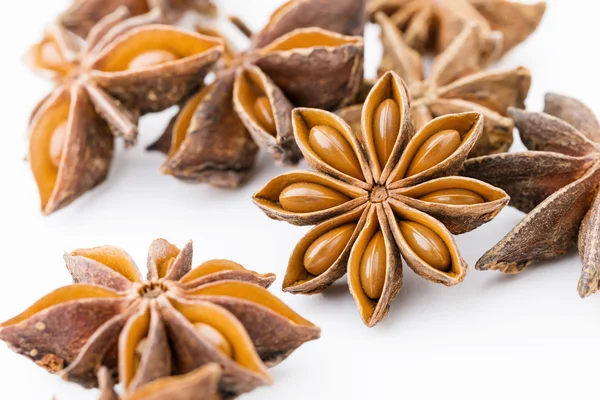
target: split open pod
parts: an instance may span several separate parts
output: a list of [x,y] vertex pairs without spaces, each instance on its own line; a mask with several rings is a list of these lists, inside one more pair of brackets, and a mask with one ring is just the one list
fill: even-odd
[[326,111],[302,108],[293,110],[292,122],[296,139],[307,162],[316,172],[301,171],[288,173],[275,178],[254,195],[254,201],[269,217],[298,225],[317,225],[300,240],[292,252],[283,285],[285,291],[306,294],[321,292],[347,272],[350,290],[355,299],[365,325],[374,326],[384,318],[402,283],[402,259],[419,275],[431,281],[451,286],[463,281],[468,267],[461,257],[452,235],[467,232],[492,219],[510,200],[503,190],[477,180],[455,176],[482,132],[483,116],[477,113],[452,114],[437,118],[415,133],[411,117],[409,98],[405,84],[394,72],[388,72],[379,79],[369,94],[363,107],[360,132],[355,132],[339,117]]

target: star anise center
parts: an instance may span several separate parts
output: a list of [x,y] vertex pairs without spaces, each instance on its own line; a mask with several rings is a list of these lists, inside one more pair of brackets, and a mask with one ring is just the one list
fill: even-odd
[[140,288],[138,292],[140,296],[149,299],[153,299],[158,297],[168,291],[168,287],[162,282],[147,282]]
[[380,203],[385,201],[388,199],[389,195],[386,187],[382,185],[377,185],[375,186],[374,186],[369,195],[369,200],[373,203]]

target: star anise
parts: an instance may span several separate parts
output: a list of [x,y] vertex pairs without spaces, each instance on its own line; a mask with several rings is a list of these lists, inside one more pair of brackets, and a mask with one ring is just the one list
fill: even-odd
[[272,366],[283,360],[304,342],[318,338],[320,329],[301,317],[265,289],[275,280],[274,274],[261,275],[246,269],[230,260],[211,260],[191,270],[192,254],[191,241],[181,250],[160,238],[151,245],[148,258],[148,277],[144,279],[130,256],[121,249],[109,246],[77,250],[65,256],[66,265],[75,284],[55,290],[41,299],[21,314],[0,325],[0,338],[16,351],[28,357],[41,366],[67,379],[88,387],[97,385],[96,372],[101,365],[117,370],[127,396],[131,395],[157,379],[189,373],[209,362],[219,363],[223,370],[218,389],[226,397],[246,392],[273,381],[265,365]]
[[[380,67],[380,73],[389,70],[397,72],[408,85],[412,101],[412,115],[417,129],[422,127],[435,117],[448,114],[473,111],[480,113],[485,117],[483,134],[473,148],[469,156],[484,155],[508,150],[513,141],[514,122],[507,116],[507,109],[511,106],[522,108],[530,87],[531,79],[530,72],[523,67],[505,71],[481,71],[483,64],[480,54],[481,42],[475,25],[470,24],[465,27],[446,50],[434,58],[428,78],[424,74],[425,68],[421,56],[406,44],[400,32],[382,12],[375,16],[382,29],[382,41],[385,51]],[[350,109],[340,111],[351,125],[357,125],[361,105],[354,106],[355,112]]]
[[284,174],[272,180],[254,196],[254,201],[269,217],[298,225],[317,225],[303,237],[292,252],[283,285],[285,291],[306,294],[321,292],[347,272],[350,290],[359,308],[363,321],[372,327],[384,318],[402,283],[402,259],[419,275],[428,280],[450,286],[463,281],[468,267],[460,255],[452,235],[467,232],[490,220],[507,204],[509,199],[503,191],[477,180],[455,176],[482,131],[483,115],[476,113],[452,114],[435,119],[414,134],[407,88],[398,75],[389,71],[376,83],[367,98],[362,113],[362,130],[356,133],[338,116],[321,110],[301,108],[293,111],[293,122],[296,139],[309,165],[319,172],[300,171]]
[[221,376],[221,370],[218,364],[212,363],[203,366],[187,374],[179,376],[173,377],[160,378],[142,386],[133,393],[127,393],[119,397],[113,389],[114,383],[112,375],[106,367],[101,367],[98,373],[99,386],[101,390],[101,394],[99,400],[188,400],[192,399],[203,400],[219,400],[218,389],[218,383]]
[[206,15],[214,15],[217,11],[215,5],[209,0],[74,0],[72,5],[64,12],[60,15],[59,20],[64,27],[81,37],[86,37],[94,26],[103,18],[108,15],[121,6],[128,8],[133,16],[142,15],[154,9],[158,9],[162,12],[162,16],[161,22],[170,23],[176,23],[186,11],[191,10]]
[[[341,35],[362,31],[364,20],[364,5],[362,1],[348,0],[332,2],[320,0],[292,0],[277,10],[263,30],[252,37],[250,48],[247,52],[228,54],[223,57],[223,67],[217,74],[216,81],[189,99],[167,129],[164,136],[152,148],[168,153],[168,158],[162,168],[163,172],[181,179],[207,183],[221,187],[238,187],[252,168],[258,147],[265,148],[279,163],[296,164],[302,156],[293,138],[290,116],[292,104],[330,109],[341,107],[353,101],[360,87],[363,73],[363,41],[361,37]],[[341,33],[324,30],[334,29]]]
[[600,280],[600,257],[597,250],[600,245],[598,230],[600,218],[600,197],[597,192],[600,181],[600,124],[591,110],[576,99],[549,93],[545,100],[545,113],[540,113],[511,109],[510,114],[515,121],[523,143],[532,151],[492,155],[470,160],[465,164],[463,174],[483,180],[506,190],[511,196],[511,205],[528,214],[504,239],[485,254],[477,263],[476,268],[482,270],[499,270],[506,273],[519,273],[534,261],[554,259],[564,254],[574,246],[578,237],[579,252],[583,263],[582,273],[578,285],[578,292],[582,298],[597,292]]
[[390,16],[392,23],[400,29],[408,45],[419,52],[433,51],[438,54],[447,49],[466,24],[476,23],[481,38],[487,43],[481,50],[485,58],[494,59],[504,54],[522,42],[535,31],[543,16],[546,6],[545,2],[529,4],[505,0],[370,0],[368,4],[369,13],[373,16],[378,12],[383,12]]
[[67,205],[105,179],[113,156],[113,135],[122,136],[129,145],[135,143],[137,136],[137,119],[141,114],[163,110],[177,103],[197,89],[204,77],[219,58],[223,50],[222,42],[218,39],[187,32],[165,25],[151,24],[161,15],[158,11],[129,19],[125,7],[118,10],[101,20],[90,32],[85,42],[56,24],[50,27],[44,40],[32,48],[28,59],[34,68],[48,73],[57,84],[53,92],[42,101],[34,112],[30,126],[30,142],[29,161],[39,190],[43,214],[49,214]]

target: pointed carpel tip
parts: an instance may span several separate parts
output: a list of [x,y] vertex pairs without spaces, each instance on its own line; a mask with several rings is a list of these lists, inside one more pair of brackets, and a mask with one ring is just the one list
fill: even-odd
[[515,120],[520,117],[526,113],[526,111],[519,108],[510,106],[507,110],[508,115],[514,120]]
[[580,279],[578,283],[577,291],[581,299],[585,299],[591,295],[595,292],[592,288],[592,286],[584,282]]

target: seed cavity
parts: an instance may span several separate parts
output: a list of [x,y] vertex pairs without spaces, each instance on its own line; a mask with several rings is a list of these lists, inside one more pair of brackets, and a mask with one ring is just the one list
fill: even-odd
[[329,126],[319,125],[314,127],[309,131],[308,141],[310,146],[313,150],[322,160],[341,172],[360,180],[364,180],[364,178],[359,161],[349,143],[339,131]]
[[254,114],[258,123],[259,123],[261,127],[267,131],[270,135],[275,136],[276,134],[276,126],[274,116],[271,105],[267,96],[260,96],[255,99],[254,105]]
[[436,133],[427,139],[421,146],[414,156],[406,173],[406,178],[430,169],[444,160],[454,153],[460,147],[461,141],[459,131],[448,129]]
[[485,200],[482,196],[475,192],[470,190],[459,188],[453,189],[444,189],[435,191],[419,197],[419,200],[435,203],[450,205],[471,205],[484,203]]
[[228,357],[233,359],[233,348],[231,344],[227,338],[220,332],[216,329],[210,325],[203,323],[195,323],[194,326],[197,333],[200,336],[209,343]]
[[68,121],[64,121],[57,126],[54,130],[51,135],[49,147],[50,159],[54,167],[58,168],[63,154],[64,144],[66,139],[67,133]]
[[433,268],[442,272],[447,272],[451,266],[451,256],[447,246],[439,235],[429,228],[421,224],[411,221],[400,221],[399,226],[402,234],[407,243],[414,253],[426,263]]
[[384,168],[391,154],[398,137],[400,126],[400,110],[398,104],[392,99],[387,99],[376,108],[373,121],[373,135],[375,147],[380,167]]
[[318,276],[325,272],[339,257],[348,243],[356,227],[357,223],[349,223],[336,228],[322,235],[311,244],[305,253],[303,261],[305,269],[312,275]]
[[380,298],[383,290],[386,274],[386,253],[384,237],[382,232],[378,231],[369,242],[366,247],[360,262],[359,271],[359,275],[361,286],[365,294],[371,299],[376,300]]
[[163,50],[151,50],[142,53],[137,56],[130,61],[128,65],[128,69],[135,69],[148,68],[165,63],[173,61],[177,59],[176,55],[170,52]]
[[280,192],[279,198],[279,202],[282,208],[287,211],[301,213],[307,213],[319,211],[338,206],[350,200],[349,197],[335,190],[319,184],[304,182],[291,184]]

